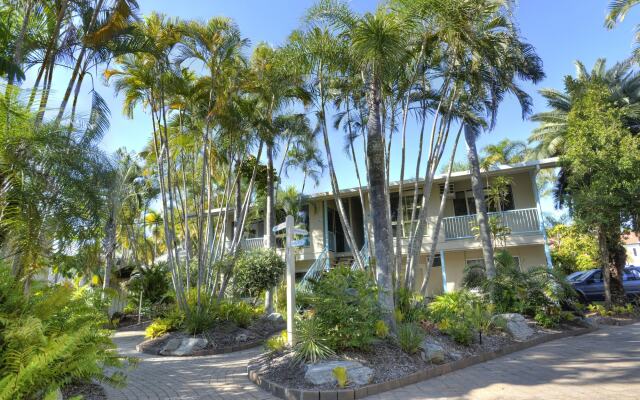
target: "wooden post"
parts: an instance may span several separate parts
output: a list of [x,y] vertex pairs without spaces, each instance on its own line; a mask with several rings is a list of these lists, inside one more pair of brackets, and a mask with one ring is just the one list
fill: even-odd
[[286,226],[286,244],[285,249],[286,271],[286,281],[287,285],[286,289],[287,309],[287,338],[289,347],[294,345],[294,320],[296,311],[295,296],[295,258],[292,243],[293,237],[294,219],[292,215],[287,215],[285,222]]

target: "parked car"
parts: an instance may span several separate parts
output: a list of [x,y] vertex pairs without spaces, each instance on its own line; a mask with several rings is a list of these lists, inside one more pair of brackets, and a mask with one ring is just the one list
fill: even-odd
[[[574,273],[568,276],[567,280],[575,289],[581,301],[585,303],[595,301],[604,301],[604,284],[601,269],[592,269],[594,270],[585,271],[578,273]],[[628,267],[623,269],[623,284],[626,294],[629,299],[633,299],[640,296],[640,267]]]

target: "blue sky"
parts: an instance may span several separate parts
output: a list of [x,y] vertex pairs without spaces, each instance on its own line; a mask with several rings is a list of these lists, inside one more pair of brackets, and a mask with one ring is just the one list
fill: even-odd
[[[536,90],[544,87],[561,88],[564,76],[574,72],[574,60],[582,60],[589,69],[597,58],[605,57],[610,65],[627,57],[632,49],[633,26],[638,16],[637,12],[630,14],[625,22],[612,31],[605,30],[603,22],[609,0],[520,0],[514,12],[524,38],[535,46],[544,63],[546,78],[539,86],[525,85],[526,90],[534,96],[534,111],[543,111],[546,106]],[[238,24],[243,35],[251,40],[253,46],[262,41],[275,45],[282,44],[292,30],[300,27],[305,11],[314,1],[306,0],[139,0],[142,16],[155,11],[182,18],[205,20],[212,16],[221,15],[233,18]],[[87,93],[91,84],[107,99],[112,112],[111,130],[103,139],[102,147],[111,153],[122,146],[135,151],[140,151],[150,137],[150,118],[141,110],[137,110],[132,121],[121,114],[121,98],[116,97],[112,89],[105,86],[101,77],[101,71],[97,71],[92,82],[89,78],[82,93]],[[507,137],[514,140],[526,140],[534,124],[529,121],[523,121],[518,104],[513,98],[508,98],[501,107],[496,128],[492,132],[484,134],[479,141],[479,148]],[[342,152],[343,138],[341,132],[332,132],[333,155],[341,187],[345,188],[357,185],[351,162]],[[415,129],[409,129],[407,165],[415,165],[417,135]],[[361,12],[374,9],[378,2],[373,0],[350,0],[352,8]],[[57,74],[54,97],[58,98],[68,82],[68,74],[63,71]],[[323,191],[331,188],[326,174],[317,188],[307,183],[308,191]],[[284,184],[301,185],[301,175],[293,173],[289,178],[283,176]],[[392,179],[398,177],[398,165],[392,161]],[[89,97],[85,95],[80,102],[81,106],[89,104]],[[464,159],[464,145],[458,153],[457,159]],[[393,146],[398,149],[400,143],[394,140]],[[399,158],[395,151],[392,160]],[[30,80],[26,80],[25,87],[29,87]]]

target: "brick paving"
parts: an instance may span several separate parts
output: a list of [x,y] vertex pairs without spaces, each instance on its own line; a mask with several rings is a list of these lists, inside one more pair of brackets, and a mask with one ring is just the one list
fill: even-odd
[[[420,383],[370,397],[371,400],[421,400],[450,399],[498,400],[569,399],[583,400],[600,398],[623,399],[640,399],[640,323],[621,327],[604,327],[594,333],[554,341]],[[141,358],[138,368],[128,372],[130,384],[124,389],[107,388],[108,398],[128,400],[157,399],[187,400],[206,399],[275,399],[254,385],[246,379],[246,365],[248,360],[260,352],[260,348],[229,354],[191,358],[142,356],[134,350],[135,345],[142,340],[142,332],[119,332],[114,339],[123,353]]]
[[166,357],[141,354],[134,347],[144,339],[144,331],[124,331],[116,333],[114,340],[121,354],[140,358],[137,368],[124,372],[128,375],[127,386],[119,390],[105,385],[108,400],[249,400],[276,399],[259,388],[247,379],[246,367],[249,360],[262,352],[262,347],[228,354],[194,357]]

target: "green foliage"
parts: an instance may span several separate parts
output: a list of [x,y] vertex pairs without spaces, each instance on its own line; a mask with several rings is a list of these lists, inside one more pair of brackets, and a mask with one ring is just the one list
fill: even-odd
[[281,257],[272,249],[259,249],[243,253],[235,260],[234,271],[234,284],[236,292],[240,295],[246,295],[250,297],[257,297],[261,292],[275,287],[282,276],[285,268],[285,264]]
[[409,354],[414,354],[418,351],[423,340],[424,340],[425,334],[422,328],[414,323],[403,323],[398,325],[397,332],[397,340],[398,344],[403,351]]
[[428,306],[431,318],[437,325],[439,329],[452,337],[456,342],[467,345],[471,343],[473,339],[474,327],[474,321],[471,317],[475,312],[476,303],[482,303],[482,299],[478,296],[466,290],[459,290],[457,291],[449,292],[436,297]]
[[312,283],[312,294],[309,300],[311,308],[328,341],[331,348],[336,349],[352,348],[363,349],[368,347],[376,337],[376,322],[382,318],[377,299],[378,290],[367,272],[359,270],[352,271],[350,267],[341,265],[324,274],[318,281]]
[[423,297],[419,294],[413,293],[409,290],[405,288],[400,288],[396,293],[396,310],[395,314],[397,323],[406,322],[419,322],[426,319],[428,312]]
[[580,231],[577,225],[570,225],[558,224],[547,230],[548,237],[552,243],[551,251],[551,255],[554,268],[559,268],[564,274],[568,274],[578,271],[584,271],[596,268],[599,266],[598,246],[596,237],[591,234]]
[[624,306],[619,306],[617,305],[610,308],[612,309],[607,309],[604,305],[600,304],[589,304],[587,308],[589,312],[594,313],[600,316],[613,316],[628,315],[632,315],[636,314],[636,310],[633,304],[630,303]]
[[345,367],[335,367],[332,371],[333,376],[336,378],[337,382],[339,388],[343,388],[347,385],[348,381],[348,376],[347,371]]
[[518,269],[512,256],[504,251],[496,254],[496,277],[490,281],[485,281],[483,289],[488,295],[498,312],[512,312],[519,313],[533,317],[539,314],[546,314],[548,321],[554,320],[555,316],[564,315],[561,311],[563,307],[575,301],[575,291],[566,281],[562,273],[556,270],[550,270],[545,267],[533,268],[527,271],[523,272]]
[[279,352],[285,349],[287,345],[287,333],[285,329],[277,335],[271,337],[266,340],[265,345],[266,349],[272,352]]
[[294,360],[298,363],[314,363],[318,361],[336,355],[330,346],[330,341],[325,334],[322,324],[317,318],[312,316],[307,318],[297,318],[295,322],[297,339],[294,348]]
[[150,338],[155,338],[163,335],[169,332],[178,330],[182,328],[185,322],[185,318],[183,313],[176,308],[174,308],[164,317],[155,319],[145,330],[145,337]]
[[86,288],[75,289],[67,286],[41,287],[34,285],[29,296],[24,295],[22,283],[14,279],[6,268],[0,268],[0,400],[24,400],[50,397],[61,387],[74,381],[88,381],[93,379],[119,386],[124,383],[125,376],[120,371],[107,373],[104,368],[121,368],[123,359],[117,354],[116,349],[110,338],[111,332],[102,328],[107,324],[106,314],[94,304],[100,304],[100,294]]
[[377,337],[382,338],[386,338],[389,334],[389,328],[385,321],[381,320],[377,320],[375,326],[375,333]]
[[217,314],[217,318],[221,320],[230,321],[242,328],[247,328],[263,311],[259,308],[255,308],[248,304],[242,301],[222,301],[215,309],[215,314]]

